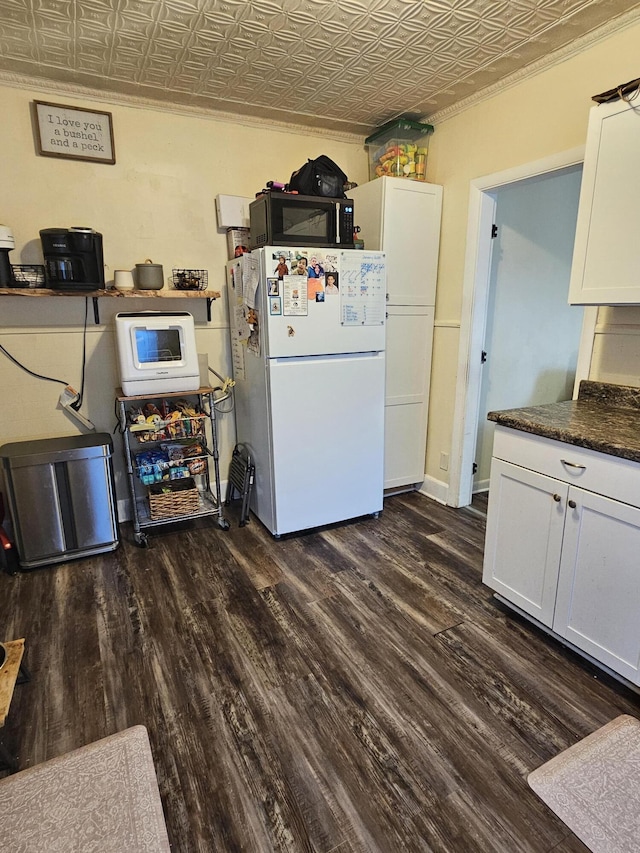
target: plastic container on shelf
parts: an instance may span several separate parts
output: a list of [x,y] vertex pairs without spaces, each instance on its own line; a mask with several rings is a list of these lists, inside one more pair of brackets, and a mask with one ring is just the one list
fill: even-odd
[[384,176],[391,176],[421,181],[426,181],[426,166],[429,136],[433,133],[433,126],[425,123],[420,123],[406,119],[398,119],[387,123],[365,139],[365,144],[368,148],[370,180]]

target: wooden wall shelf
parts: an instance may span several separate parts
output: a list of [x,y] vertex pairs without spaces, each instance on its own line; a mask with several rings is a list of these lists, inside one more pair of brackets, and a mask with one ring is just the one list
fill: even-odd
[[152,298],[156,299],[173,298],[187,299],[194,298],[205,298],[207,302],[207,320],[211,321],[211,304],[213,300],[220,298],[220,292],[211,290],[203,290],[197,291],[165,289],[159,290],[142,290],[120,291],[113,289],[90,291],[67,291],[39,288],[0,288],[0,296],[47,297],[92,297],[94,306],[94,322],[99,325],[98,298]]

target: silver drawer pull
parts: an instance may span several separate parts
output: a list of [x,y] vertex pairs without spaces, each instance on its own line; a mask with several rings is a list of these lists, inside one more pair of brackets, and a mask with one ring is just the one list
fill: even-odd
[[560,459],[561,463],[568,467],[570,467],[580,469],[586,469],[586,465],[579,464],[570,462],[564,459]]

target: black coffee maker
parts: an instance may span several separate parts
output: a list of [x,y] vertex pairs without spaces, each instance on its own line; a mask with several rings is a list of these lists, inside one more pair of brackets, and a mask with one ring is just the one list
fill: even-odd
[[50,289],[69,290],[92,290],[105,289],[102,235],[90,228],[82,227],[72,227],[67,229],[55,228],[43,229],[39,231],[42,245],[47,282]]

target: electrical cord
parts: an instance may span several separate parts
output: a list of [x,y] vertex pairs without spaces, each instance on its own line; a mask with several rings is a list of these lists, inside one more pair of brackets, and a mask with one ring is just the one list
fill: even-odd
[[208,371],[214,374],[220,381],[224,383],[226,381],[224,377],[218,373],[215,369],[210,366],[208,366]]
[[12,362],[27,373],[36,378],[61,384],[67,387],[69,383],[64,380],[39,374],[29,369],[8,352],[4,346],[0,344],[0,351]]
[[[220,375],[216,370],[209,366],[208,367],[208,371],[213,374],[223,383],[222,387],[217,387],[212,390],[222,392],[222,396],[216,398],[214,395],[214,408],[221,414],[229,414],[234,410],[235,402],[232,388],[234,383]],[[228,408],[222,408],[218,405],[224,402],[228,399],[232,402]]]
[[88,297],[85,297],[85,312],[83,328],[82,368],[81,373],[81,381],[78,399],[69,406],[76,411],[79,411],[82,405],[84,392],[85,382],[86,358],[86,344],[87,334],[88,312]]
[[117,400],[114,400],[114,415],[116,419],[116,423],[112,432],[115,436],[116,433],[123,433],[122,425],[120,419],[120,412],[118,402]]
[[71,415],[89,429],[95,430],[95,426],[84,416],[80,412],[83,400],[85,381],[88,313],[88,297],[85,297],[85,312],[83,328],[82,367],[80,393],[76,392],[67,381],[37,373],[28,368],[12,355],[4,346],[0,344],[0,350],[11,362],[24,371],[35,378],[64,385],[65,389],[60,396],[59,403]]

